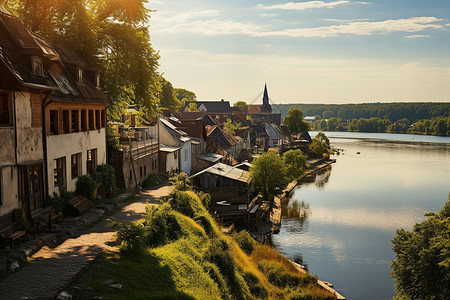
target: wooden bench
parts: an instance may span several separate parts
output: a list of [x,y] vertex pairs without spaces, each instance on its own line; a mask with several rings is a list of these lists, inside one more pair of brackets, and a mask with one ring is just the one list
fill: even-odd
[[6,246],[6,242],[10,242],[11,248],[11,249],[15,249],[14,248],[15,241],[20,239],[21,238],[25,238],[26,231],[22,230],[20,230],[17,228],[13,218],[13,214],[12,212],[5,215],[1,216],[0,217],[0,237],[3,243],[3,248],[7,247]]
[[56,211],[53,207],[49,206],[48,207],[40,209],[35,211],[31,213],[32,218],[33,228],[33,234],[35,235],[36,232],[40,231],[41,228],[48,228],[48,231],[51,231],[51,228],[52,222],[57,220],[58,216],[57,212]]
[[67,205],[66,211],[71,215],[79,216],[88,210],[93,206],[96,204],[92,201],[82,196],[78,195],[68,201],[66,207]]

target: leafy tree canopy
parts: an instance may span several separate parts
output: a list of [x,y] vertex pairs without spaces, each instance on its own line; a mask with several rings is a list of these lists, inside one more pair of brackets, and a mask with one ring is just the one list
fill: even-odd
[[110,101],[108,109],[108,119],[117,120],[125,108],[132,102],[139,104],[149,114],[155,114],[162,86],[160,76],[157,70],[159,55],[151,46],[148,25],[150,11],[144,7],[146,0],[129,0],[125,1],[117,0],[55,0],[51,1],[29,0],[0,0],[4,5],[19,17],[30,30],[48,38],[53,42],[70,47],[75,50],[92,66],[98,67],[102,74],[102,86]]
[[407,231],[403,229],[397,230],[395,238],[392,241],[394,250],[396,254],[396,258],[391,265],[392,270],[391,275],[395,281],[396,290],[398,293],[397,299],[450,299],[450,196],[440,213],[427,213],[428,219],[421,223],[415,225],[412,231]]
[[175,95],[177,99],[181,102],[182,101],[196,101],[197,99],[196,95],[195,93],[185,89],[181,88],[174,88]]
[[199,111],[197,107],[197,104],[195,103],[189,103],[189,106],[188,111],[191,112],[197,112]]
[[279,155],[272,152],[268,152],[263,154],[254,160],[250,169],[252,180],[257,191],[262,195],[264,200],[272,200],[274,196],[279,195],[289,182],[287,175],[289,171]]
[[323,132],[319,132],[316,136],[316,137],[312,139],[312,143],[310,144],[309,149],[314,152],[318,155],[321,156],[326,153],[331,153],[331,148],[329,140]]
[[303,120],[303,114],[298,108],[294,108],[289,111],[287,115],[283,120],[283,124],[287,126],[288,126],[289,131],[293,134],[297,134],[308,130],[309,128],[308,124],[304,121]]
[[160,97],[160,105],[162,108],[173,109],[173,110],[177,109],[181,106],[181,102],[176,98],[176,94],[174,89],[171,83],[163,78],[161,78],[162,85],[162,89]]
[[305,172],[306,168],[306,164],[307,156],[299,149],[295,149],[297,150],[290,150],[284,153],[282,158],[287,167],[288,176],[290,180],[294,180],[297,179]]
[[234,105],[234,107],[238,107],[242,112],[247,113],[249,108],[248,104],[244,101],[237,101]]
[[228,132],[233,135],[235,135],[235,131],[241,127],[241,123],[237,123],[235,122],[230,118],[228,118],[226,122],[222,125],[224,125],[224,129]]

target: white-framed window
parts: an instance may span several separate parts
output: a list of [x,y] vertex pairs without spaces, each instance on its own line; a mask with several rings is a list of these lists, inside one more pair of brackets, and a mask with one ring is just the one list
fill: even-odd
[[43,77],[43,63],[41,58],[36,56],[34,56],[31,58],[32,62],[32,72],[37,76]]

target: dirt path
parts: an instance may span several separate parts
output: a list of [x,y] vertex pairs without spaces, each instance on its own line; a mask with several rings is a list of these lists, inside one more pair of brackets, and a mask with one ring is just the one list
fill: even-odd
[[[105,217],[101,222],[84,231],[76,238],[69,239],[60,245],[53,249],[45,247],[33,255],[30,263],[22,269],[0,281],[0,299],[54,299],[74,278],[78,273],[90,265],[101,252],[108,249],[112,250],[115,246],[115,233],[107,226],[109,222]],[[111,217],[117,220],[121,220],[133,221],[138,220],[144,212],[147,203],[160,204],[160,199],[169,194],[172,190],[172,186],[164,185],[152,190],[140,192],[138,201],[127,205],[117,210]]]

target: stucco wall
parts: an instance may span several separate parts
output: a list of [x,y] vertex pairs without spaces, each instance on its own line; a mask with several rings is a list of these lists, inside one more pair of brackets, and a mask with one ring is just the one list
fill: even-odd
[[181,149],[181,157],[180,155],[181,163],[181,171],[185,172],[188,176],[189,175],[191,174],[192,164],[192,160],[191,156],[192,151],[191,146],[191,141],[188,141],[183,143],[183,147]]
[[21,206],[18,199],[18,194],[17,185],[18,179],[17,177],[18,173],[17,168],[13,167],[0,167],[0,173],[2,186],[1,190],[2,196],[2,205],[0,205],[0,215],[3,215],[12,211],[17,208],[20,208]]
[[54,186],[53,171],[56,165],[55,159],[63,157],[66,157],[66,185],[68,191],[74,191],[77,178],[72,179],[71,172],[71,155],[78,153],[81,153],[81,175],[87,174],[87,167],[86,163],[87,155],[87,150],[93,149],[97,149],[97,165],[106,164],[106,151],[105,128],[101,129],[74,133],[47,136],[47,154],[48,178],[49,192],[50,196],[54,192],[58,192],[58,188]]
[[11,127],[0,127],[0,139],[1,143],[0,152],[0,166],[3,165],[7,165],[14,164],[15,157],[14,156],[15,147],[14,134],[14,129]]
[[[130,157],[129,152],[128,154],[124,154],[123,159],[123,173],[125,185],[125,188],[136,187],[135,175],[139,186],[145,178],[150,175],[158,172],[158,152],[154,153],[141,158],[134,161],[134,166],[135,170],[133,173],[133,168]],[[143,170],[141,177],[141,167],[146,166],[146,174]],[[129,176],[131,171],[131,177]]]
[[30,93],[22,92],[24,93],[15,93],[15,110],[16,116],[17,138],[17,159],[19,164],[27,162],[36,161],[44,159],[43,145],[42,140],[42,127],[32,128],[32,108],[30,96]]
[[166,172],[169,173],[178,169],[178,159],[175,159],[175,153],[179,158],[179,152],[177,149],[177,151],[169,153],[167,153],[166,162]]

